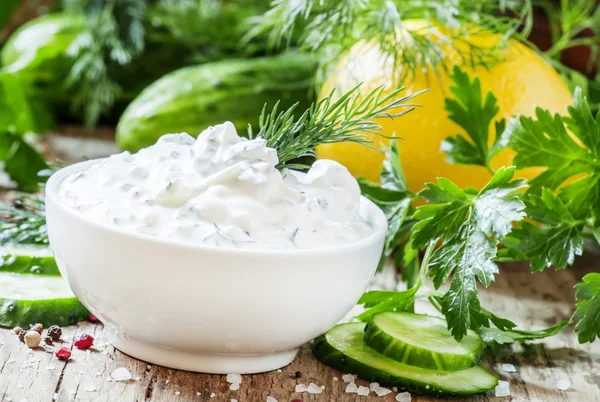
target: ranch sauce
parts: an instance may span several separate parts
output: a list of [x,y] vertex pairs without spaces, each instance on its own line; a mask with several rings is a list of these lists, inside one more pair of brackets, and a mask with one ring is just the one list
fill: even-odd
[[334,161],[318,160],[306,174],[290,170],[279,170],[275,168],[278,162],[276,150],[267,147],[264,139],[247,140],[238,136],[232,123],[228,122],[206,129],[196,140],[186,133],[163,135],[157,143],[134,154],[126,152],[114,155],[78,173],[70,175],[60,184],[59,195],[67,206],[96,221],[109,223],[125,231],[132,231],[180,242],[233,248],[294,249],[324,248],[355,242],[370,235],[373,229],[359,213],[360,191],[358,184],[345,167]]

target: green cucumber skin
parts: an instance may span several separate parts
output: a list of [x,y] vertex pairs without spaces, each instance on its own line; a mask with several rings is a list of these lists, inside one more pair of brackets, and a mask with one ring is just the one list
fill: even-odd
[[453,355],[446,353],[442,354],[413,346],[395,340],[379,328],[376,323],[372,320],[367,325],[365,329],[365,343],[378,352],[396,361],[410,365],[430,369],[445,371],[455,371],[465,369],[472,367],[479,362],[483,348],[482,346],[477,353],[466,355]]
[[[346,373],[356,374],[362,379],[371,382],[377,382],[383,385],[396,387],[400,390],[404,390],[420,394],[427,394],[439,396],[446,395],[469,396],[476,394],[485,392],[495,388],[498,384],[498,380],[490,371],[480,367],[482,371],[496,380],[491,382],[488,387],[474,388],[467,390],[438,388],[424,382],[417,381],[410,379],[394,376],[382,370],[371,367],[355,359],[344,354],[329,343],[327,339],[327,334],[323,334],[313,342],[312,350],[315,357],[325,364]],[[343,325],[352,325],[350,324],[340,324]]]
[[36,323],[40,323],[47,327],[54,325],[62,326],[73,325],[88,318],[89,312],[75,297],[71,298],[66,298],[43,300],[16,300],[0,298],[0,327],[12,328],[18,326],[26,328]]
[[227,60],[179,69],[163,77],[146,88],[127,108],[121,118],[117,127],[116,140],[121,149],[133,152],[154,144],[160,136],[170,133],[186,132],[195,136],[210,126],[230,120],[241,134],[245,133],[250,123],[257,132],[259,118],[266,103],[268,111],[280,100],[279,110],[284,110],[298,102],[297,110],[300,114],[311,105],[309,93],[317,67],[316,59],[312,55],[290,52],[278,56],[242,59]]
[[6,254],[0,256],[0,271],[27,274],[49,275],[54,276],[59,276],[60,273],[54,257],[49,256],[45,257],[32,257],[24,255],[18,255]]

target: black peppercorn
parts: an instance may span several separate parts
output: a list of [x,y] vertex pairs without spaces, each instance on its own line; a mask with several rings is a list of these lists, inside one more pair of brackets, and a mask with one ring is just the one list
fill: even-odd
[[24,339],[25,335],[28,331],[22,330],[18,335],[20,342],[24,343]]
[[52,326],[47,329],[47,334],[52,340],[56,341],[60,339],[62,335],[62,331],[61,328],[55,325]]
[[44,342],[48,345],[52,345],[53,343],[53,338],[51,336],[47,336],[44,338]]

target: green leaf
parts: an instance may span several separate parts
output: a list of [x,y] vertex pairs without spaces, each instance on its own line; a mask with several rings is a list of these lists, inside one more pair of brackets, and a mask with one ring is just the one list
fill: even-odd
[[[561,197],[568,208],[575,217],[582,217],[592,208],[598,208],[600,164],[599,158],[600,130],[600,113],[594,118],[587,102],[580,89],[576,89],[573,107],[568,108],[571,117],[564,118],[557,114],[552,116],[548,111],[536,108],[536,119],[521,116],[520,119],[511,119],[505,132],[509,146],[517,152],[513,161],[518,168],[543,167],[547,169],[529,182],[531,192],[538,193],[545,187],[555,191],[569,179],[576,175],[584,174],[592,177],[581,179],[562,188]],[[583,146],[576,142],[566,130],[566,125],[577,138]]]
[[486,287],[493,281],[498,268],[494,261],[496,257],[498,243],[511,231],[513,222],[521,220],[525,215],[525,206],[519,197],[520,190],[525,186],[524,180],[513,180],[515,167],[500,169],[485,187],[475,195],[468,195],[445,179],[438,179],[438,185],[431,184],[419,194],[429,201],[439,203],[419,207],[413,216],[420,221],[415,224],[411,240],[415,244],[422,244],[440,238],[444,241],[433,255],[429,274],[432,278],[436,290],[453,275],[449,290],[442,298],[442,311],[446,317],[449,329],[459,342],[469,329],[487,325],[489,319],[484,316],[478,299],[477,280]]
[[600,273],[591,273],[584,276],[581,282],[575,285],[576,291],[577,307],[574,316],[580,320],[575,327],[575,330],[578,334],[578,339],[580,343],[589,342],[593,342],[600,333]]
[[481,328],[478,330],[479,334],[485,343],[494,343],[504,344],[518,342],[522,342],[530,340],[541,339],[556,335],[564,329],[569,323],[569,321],[562,321],[553,326],[540,330],[519,330],[515,329],[511,330],[502,330],[498,328]]
[[489,146],[490,126],[499,111],[497,100],[493,94],[489,91],[482,102],[482,93],[479,79],[475,78],[471,81],[468,75],[455,65],[451,75],[454,85],[450,88],[456,99],[445,98],[445,108],[450,119],[464,129],[469,139],[459,133],[454,137],[448,137],[442,142],[441,151],[447,155],[447,161],[451,163],[478,165],[490,168],[491,159],[507,144],[500,139],[506,125],[503,120],[495,123],[495,139],[491,149]]
[[563,269],[574,262],[575,256],[583,254],[583,239],[581,234],[586,222],[574,218],[562,200],[550,190],[545,188],[540,195],[533,194],[526,198],[527,204],[526,212],[528,216],[543,225],[535,225],[524,221],[519,228],[513,230],[510,236],[505,239],[504,243],[507,247],[517,250],[531,260],[531,267],[533,271],[540,271],[554,265],[555,269]]
[[407,287],[412,288],[417,284],[418,280],[420,264],[419,249],[414,247],[412,241],[407,241],[397,254],[396,266],[402,266],[401,277],[403,281],[407,283]]
[[368,310],[355,317],[361,321],[369,321],[375,314],[392,311],[412,311],[414,304],[415,295],[419,287],[418,285],[405,291],[373,291],[365,292],[360,299],[357,304],[363,304]]
[[399,201],[403,199],[407,196],[407,193],[382,187],[379,183],[376,183],[364,178],[357,178],[361,191],[362,195],[366,197],[378,205],[379,205],[383,202],[388,202]]
[[20,190],[31,192],[36,192],[39,188],[39,182],[44,181],[38,175],[38,171],[49,168],[42,156],[19,136],[11,133],[0,133],[0,159],[4,164],[4,170],[17,185]]
[[381,180],[381,188],[392,190],[399,192],[407,192],[408,189],[401,162],[400,154],[398,148],[397,141],[392,141],[390,146],[386,151],[386,158],[385,158],[380,176]]
[[377,204],[385,214],[388,220],[388,229],[386,235],[382,256],[378,268],[378,272],[382,269],[390,256],[408,234],[412,226],[412,222],[406,225],[406,219],[411,208],[412,198],[406,198],[397,202],[389,202]]

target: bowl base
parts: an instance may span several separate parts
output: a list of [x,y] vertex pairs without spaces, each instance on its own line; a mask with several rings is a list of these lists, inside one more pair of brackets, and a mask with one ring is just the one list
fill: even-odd
[[271,354],[251,355],[239,355],[211,354],[167,349],[128,339],[118,338],[110,340],[113,346],[122,352],[135,358],[154,364],[171,368],[195,372],[214,374],[228,374],[232,373],[243,374],[261,373],[278,369],[290,364],[297,355],[298,349]]

